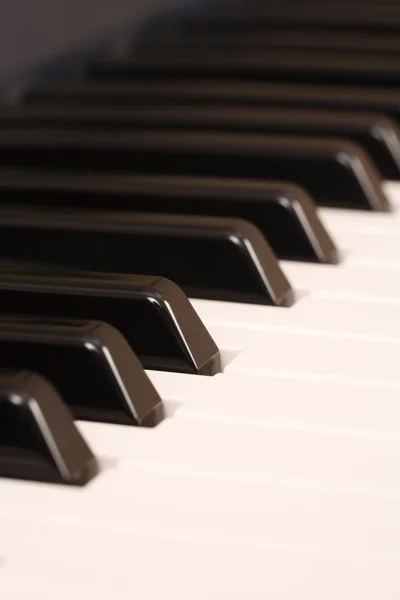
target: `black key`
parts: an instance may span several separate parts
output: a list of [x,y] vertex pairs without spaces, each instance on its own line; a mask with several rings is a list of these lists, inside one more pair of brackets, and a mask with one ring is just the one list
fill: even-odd
[[44,317],[31,317],[0,314],[0,365],[9,368],[25,369],[37,372],[47,378],[57,388],[76,419],[142,426],[151,426],[157,424],[163,416],[163,406],[160,398],[128,343],[114,327],[102,322],[51,319]]
[[289,306],[293,303],[294,294],[269,245],[255,226],[241,219],[137,213],[122,213],[42,208],[25,208],[0,209],[0,254],[2,258],[30,260],[97,271],[139,274],[157,273],[176,282],[188,296],[206,299]]
[[158,32],[151,38],[135,38],[134,45],[134,50],[156,49],[162,52],[164,44],[178,47],[182,50],[205,47],[218,50],[229,47],[233,49],[241,47],[242,51],[253,50],[286,49],[319,50],[341,52],[355,51],[388,54],[400,54],[400,41],[396,33],[382,33],[351,31],[345,29],[323,30],[316,28],[302,28],[296,31],[293,27],[282,25],[278,26],[265,23],[262,32],[256,33],[247,29],[243,31],[232,31],[228,29],[217,32],[213,30],[187,32],[183,30],[163,31]]
[[314,51],[298,50],[281,50],[271,49],[267,52],[245,51],[239,49],[235,52],[228,48],[217,51],[208,50],[187,52],[165,46],[161,53],[156,51],[128,57],[100,59],[87,68],[86,76],[90,79],[108,81],[135,81],[136,77],[168,79],[175,77],[184,78],[225,78],[244,81],[255,80],[274,82],[289,82],[375,86],[399,88],[400,82],[400,57],[370,53],[332,53],[322,55]]
[[215,131],[275,134],[284,134],[331,138],[344,138],[356,142],[368,152],[381,172],[382,176],[387,179],[400,179],[400,134],[394,122],[380,115],[335,111],[320,111],[301,109],[258,108],[244,105],[240,107],[214,106],[210,103],[197,106],[186,105],[170,106],[140,106],[129,109],[57,107],[47,108],[21,107],[0,112],[0,129],[23,129],[29,127],[62,127],[79,131],[88,130],[125,131],[143,129],[161,129]]
[[212,32],[217,33],[227,31],[233,33],[247,30],[256,34],[264,31],[265,25],[272,26],[289,25],[296,29],[305,27],[316,26],[323,30],[340,28],[354,30],[365,30],[365,32],[398,30],[400,26],[400,10],[397,4],[389,6],[374,2],[370,4],[363,1],[361,5],[333,2],[286,2],[281,0],[280,2],[265,2],[225,4],[227,3],[215,4],[210,10],[198,12],[180,20],[186,32]]
[[0,202],[12,205],[21,204],[28,206],[37,205],[92,208],[180,214],[199,214],[217,217],[233,217],[246,219],[258,227],[267,239],[275,253],[282,259],[318,262],[335,264],[339,262],[338,250],[317,214],[314,204],[307,194],[299,187],[281,182],[253,182],[244,180],[159,176],[146,177],[142,176],[70,174],[66,175],[18,169],[14,171],[0,171]]
[[71,132],[64,130],[46,131],[27,130],[0,132],[0,164],[4,166],[53,167],[66,170],[122,172],[126,173],[183,175],[291,181],[304,187],[319,205],[374,210],[390,210],[388,201],[381,189],[381,181],[378,173],[361,148],[347,141],[269,136],[188,131],[163,131],[116,133]]
[[195,80],[187,81],[172,79],[167,82],[161,80],[139,81],[131,84],[83,83],[72,83],[56,86],[45,87],[29,91],[24,98],[26,103],[31,105],[51,107],[56,106],[106,107],[125,108],[140,105],[157,106],[189,104],[197,107],[203,103],[206,105],[238,107],[244,105],[248,108],[259,107],[291,108],[321,110],[331,109],[337,111],[368,111],[383,114],[400,123],[400,91],[383,88],[363,88],[352,86],[330,86],[322,85],[263,83],[251,82],[241,83],[225,80],[214,81],[208,80]]
[[35,373],[24,371],[0,369],[0,477],[15,478],[44,482],[69,484],[83,486],[95,477],[99,469],[96,459],[74,424],[73,419],[58,392],[47,380]]
[[121,332],[137,355],[144,368],[207,375],[213,375],[221,370],[220,355],[217,347],[187,298],[177,285],[166,279],[154,276],[139,276],[83,272],[15,262],[2,262],[0,266],[0,313],[90,320],[100,320],[112,325]]

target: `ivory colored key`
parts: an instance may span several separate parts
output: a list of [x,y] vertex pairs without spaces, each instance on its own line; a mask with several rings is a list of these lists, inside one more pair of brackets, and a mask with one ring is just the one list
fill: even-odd
[[[385,559],[364,557],[360,559],[348,552],[344,556],[321,548],[317,551],[309,551],[301,545],[289,545],[245,539],[237,541],[231,537],[196,535],[190,531],[180,532],[138,528],[93,528],[59,522],[50,526],[46,523],[32,523],[29,529],[32,534],[26,539],[26,523],[1,521],[10,556],[3,575],[6,581],[20,581],[20,571],[24,571],[24,577],[32,586],[47,589],[51,586],[57,591],[51,598],[62,599],[79,596],[83,590],[100,600],[108,600],[111,596],[119,600],[129,600],[132,596],[132,562],[141,575],[135,583],[135,593],[143,600],[152,600],[165,597],[165,590],[172,590],[175,600],[201,600],[210,595],[210,581],[215,596],[240,600],[249,594],[253,600],[262,600],[267,596],[288,600],[300,595],[311,600],[334,600],[338,597],[350,600],[349,591],[366,600],[374,600],[381,594],[393,600],[399,592],[398,575],[399,562],[394,558]],[[42,540],[42,551],[39,556],[34,544],[35,538]],[[6,600],[21,600],[21,596],[5,596]],[[117,549],[121,552],[104,552],[104,547]],[[267,566],[268,576],[259,578]],[[199,573],[207,573],[207,577],[198,577]]]
[[[385,490],[361,494],[356,489],[343,491],[338,488],[327,489],[323,487],[309,486],[306,482],[265,484],[260,479],[234,478],[229,474],[217,479],[199,471],[198,475],[166,468],[165,471],[139,468],[131,470],[118,467],[112,471],[106,471],[80,494],[68,493],[71,488],[64,488],[62,495],[56,493],[58,488],[42,486],[44,494],[39,486],[0,484],[4,506],[0,512],[0,522],[9,521],[16,516],[22,520],[30,519],[32,523],[38,522],[47,530],[49,525],[68,520],[70,526],[79,525],[103,535],[111,531],[129,534],[133,544],[136,531],[150,531],[194,539],[230,541],[234,546],[246,545],[248,550],[257,547],[295,547],[315,553],[319,550],[327,554],[373,561],[398,558],[398,543],[399,520],[396,514],[397,495],[386,494]],[[7,535],[7,543],[11,550],[15,546]],[[247,502],[251,499],[251,512]],[[23,488],[26,492],[19,497]],[[63,564],[58,558],[55,562]],[[13,507],[12,498],[16,499]]]
[[[324,428],[311,430],[287,427],[256,427],[248,424],[171,418],[164,421],[154,429],[137,428],[132,436],[132,429],[118,426],[87,422],[79,422],[80,430],[98,456],[102,457],[104,466],[108,464],[134,472],[146,470],[165,475],[175,472],[201,478],[210,476],[221,481],[231,477],[236,480],[292,485],[304,484],[316,488],[347,491],[364,494],[400,494],[400,482],[394,472],[399,448],[398,436],[366,435],[360,430],[329,432]],[[268,377],[263,380],[268,394]]]
[[204,301],[195,299],[191,301],[202,320],[210,329],[221,327],[234,329],[229,339],[223,334],[232,349],[243,350],[252,339],[254,332],[282,331],[346,339],[351,337],[361,339],[395,343],[400,343],[400,325],[398,321],[399,303],[397,299],[379,299],[364,297],[350,297],[320,292],[311,292],[299,298],[290,311],[277,312],[271,308],[251,305]]
[[[183,385],[174,394],[175,404],[173,412],[173,419],[184,419],[183,428],[187,419],[192,419],[204,422],[222,423],[255,427],[264,431],[284,429],[307,431],[317,431],[328,435],[336,433],[351,436],[381,437],[400,440],[400,436],[398,390],[358,385],[332,384],[316,381],[305,381],[269,376],[267,380],[249,375],[218,374],[213,380],[203,378],[194,385],[192,378],[185,376]],[[164,397],[161,385],[158,392]]]
[[[212,379],[204,378],[194,381],[191,376],[148,371],[148,376],[163,399],[167,416],[176,419],[194,419],[206,422],[249,425],[258,429],[286,429],[356,436],[367,436],[378,438],[400,439],[398,390],[394,388],[384,388],[359,384],[348,384],[333,382],[329,385],[321,381],[304,381],[277,375],[268,375],[268,381],[250,374],[219,374]],[[253,391],[251,396],[247,397],[249,388]]]
[[[225,373],[249,373],[266,377],[270,374],[284,376],[295,379],[325,381],[327,385],[331,382],[354,383],[400,389],[400,376],[397,364],[397,353],[398,341],[394,344],[374,340],[370,341],[350,337],[346,339],[322,337],[282,331],[278,332],[264,332],[254,337],[252,343],[226,366]],[[217,336],[217,343],[226,343],[226,334],[229,339],[232,335],[232,329],[215,327],[212,335]]]
[[298,289],[320,291],[330,295],[341,294],[348,296],[354,296],[376,298],[400,299],[400,280],[398,276],[400,267],[398,263],[390,264],[380,263],[376,265],[367,263],[363,264],[351,264],[351,257],[347,264],[346,261],[334,268],[282,261],[281,266],[294,287]]

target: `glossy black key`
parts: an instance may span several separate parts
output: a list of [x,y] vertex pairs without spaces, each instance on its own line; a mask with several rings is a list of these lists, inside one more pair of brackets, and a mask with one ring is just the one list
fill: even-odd
[[90,83],[70,83],[61,85],[44,87],[27,92],[24,98],[25,102],[30,105],[51,107],[56,106],[77,106],[129,108],[139,105],[158,106],[189,104],[194,106],[205,105],[238,107],[244,105],[248,108],[253,107],[297,108],[301,109],[375,112],[391,118],[400,123],[400,93],[394,89],[347,86],[335,86],[304,84],[288,84],[249,82],[243,83],[226,80],[196,80],[186,81],[172,78],[167,82],[156,79],[149,81],[139,80],[132,84]]
[[0,166],[50,167],[67,170],[120,172],[126,173],[183,175],[291,181],[304,187],[319,205],[374,210],[389,210],[389,204],[381,189],[381,182],[379,174],[367,155],[358,146],[346,141],[254,135],[185,131],[146,131],[110,133],[72,132],[65,130],[26,130],[0,132]]
[[259,2],[253,3],[216,3],[211,10],[201,10],[182,19],[181,22],[186,32],[212,32],[217,33],[227,31],[232,33],[237,32],[250,31],[254,33],[259,33],[264,31],[266,25],[271,26],[289,25],[296,29],[313,26],[317,26],[323,30],[335,29],[339,27],[343,29],[368,32],[380,31],[384,32],[392,30],[396,32],[400,27],[400,10],[398,4],[390,5],[374,2],[370,4],[364,1],[361,7],[358,3],[318,2],[303,1],[299,2]]
[[165,47],[162,52],[152,51],[128,57],[100,59],[87,68],[87,78],[114,81],[134,81],[138,77],[163,78],[167,80],[172,77],[189,78],[225,78],[244,81],[259,80],[263,81],[338,84],[390,87],[398,88],[400,84],[400,56],[388,56],[377,53],[331,53],[322,55],[314,51],[269,49],[268,52],[245,51],[239,47],[235,53],[234,49],[187,51]]
[[77,419],[141,426],[152,426],[158,423],[163,416],[163,406],[160,398],[128,343],[114,327],[102,322],[51,319],[44,317],[32,317],[0,314],[0,364],[4,367],[30,370],[41,374],[55,386]]
[[4,314],[12,313],[22,315],[105,321],[120,331],[136,354],[144,368],[207,375],[213,375],[221,370],[220,355],[217,347],[187,298],[177,285],[166,279],[155,276],[138,276],[116,274],[80,272],[71,269],[51,268],[47,266],[4,261],[0,265],[0,312]]
[[197,106],[186,105],[170,106],[138,106],[130,109],[57,107],[47,108],[21,107],[9,110],[0,111],[0,129],[23,129],[27,127],[63,127],[77,131],[88,130],[125,131],[143,129],[162,129],[216,131],[275,134],[285,134],[316,137],[349,139],[361,145],[371,156],[385,179],[400,179],[400,133],[395,122],[380,115],[335,111],[320,111],[300,109],[257,108],[250,106],[233,107],[227,106],[215,106],[210,103]]
[[[99,469],[96,459],[75,425],[71,414],[57,390],[43,377],[33,372],[0,369],[0,477],[24,479],[50,483],[59,483],[83,486],[95,477]],[[0,341],[1,355],[1,363],[4,359]]]
[[241,47],[243,51],[250,49],[263,50],[273,48],[297,49],[342,52],[348,52],[349,50],[387,54],[400,54],[400,41],[396,33],[382,33],[350,31],[345,29],[321,30],[316,27],[296,30],[292,27],[283,25],[278,26],[265,23],[263,30],[257,34],[248,30],[232,32],[228,30],[217,31],[193,31],[189,33],[184,30],[161,31],[151,38],[135,39],[134,46],[135,51],[158,47],[161,53],[163,49],[163,45],[176,46],[185,51],[186,45],[190,48],[197,47],[201,48],[205,46],[217,50],[225,47],[234,48]]
[[255,226],[241,219],[138,213],[121,213],[43,208],[31,209],[25,207],[20,209],[0,209],[0,256],[4,258],[32,260],[96,271],[142,274],[157,273],[176,282],[188,296],[206,299],[289,306],[293,303],[294,294],[269,245]]
[[37,205],[92,208],[194,215],[199,214],[217,217],[232,217],[245,219],[257,226],[267,239],[275,253],[282,259],[329,263],[336,264],[339,260],[337,248],[318,216],[313,201],[301,188],[284,182],[254,182],[245,180],[197,178],[193,177],[101,175],[71,174],[66,175],[18,169],[14,171],[0,171],[0,204],[32,206]]

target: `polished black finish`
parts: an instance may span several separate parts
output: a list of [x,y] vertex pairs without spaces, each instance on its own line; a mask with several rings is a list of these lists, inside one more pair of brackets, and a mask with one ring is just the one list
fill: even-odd
[[314,51],[269,49],[269,52],[227,48],[214,51],[210,48],[182,52],[180,48],[164,46],[161,53],[156,50],[128,57],[100,59],[87,68],[88,79],[111,81],[134,81],[138,77],[163,78],[167,80],[171,77],[190,78],[200,77],[209,78],[224,78],[247,81],[252,80],[287,82],[339,84],[390,87],[398,88],[400,84],[400,56],[383,56],[378,53],[332,53],[321,55]]
[[181,175],[220,177],[239,177],[248,179],[292,181],[306,188],[319,205],[384,211],[389,210],[388,201],[381,189],[379,174],[360,147],[346,141],[254,135],[185,131],[146,131],[109,133],[105,132],[71,132],[67,130],[26,130],[0,132],[0,166],[50,167],[69,170]]
[[0,314],[0,365],[9,368],[25,369],[37,372],[46,377],[59,391],[75,417],[82,420],[90,420],[133,425],[156,425],[163,416],[163,406],[160,398],[128,343],[115,328],[105,323],[41,317],[30,317]]
[[228,31],[232,33],[246,30],[254,33],[263,32],[266,26],[292,26],[294,30],[317,25],[321,30],[334,30],[339,27],[346,30],[373,32],[397,31],[400,27],[400,8],[397,3],[393,5],[386,5],[381,2],[354,2],[348,3],[311,1],[307,0],[287,2],[283,0],[267,2],[224,2],[213,4],[212,9],[200,6],[198,12],[182,18],[179,22],[188,33],[199,31],[215,32]]
[[5,261],[0,264],[0,313],[58,318],[100,320],[113,325],[126,339],[145,368],[208,375],[212,375],[220,371],[220,355],[217,347],[187,298],[179,288],[169,280],[158,277],[82,272],[65,269]]
[[243,52],[249,49],[264,50],[268,51],[272,48],[299,49],[307,50],[343,52],[354,51],[372,52],[395,55],[400,53],[400,40],[395,32],[381,33],[351,31],[339,28],[332,31],[321,30],[317,26],[295,30],[292,26],[283,24],[277,25],[271,25],[266,21],[261,32],[255,33],[249,29],[233,31],[226,29],[216,30],[206,28],[188,32],[184,29],[161,30],[151,37],[135,38],[133,47],[134,51],[158,47],[162,54],[163,44],[178,47],[184,52],[187,47],[210,48],[217,50],[228,47],[233,48],[241,47]]
[[368,152],[381,172],[382,176],[387,179],[400,179],[400,133],[395,122],[380,115],[348,113],[337,111],[319,111],[303,109],[258,108],[244,105],[240,107],[216,106],[211,103],[197,106],[186,105],[168,106],[139,106],[128,109],[115,108],[37,107],[21,107],[0,111],[0,129],[23,129],[29,127],[63,127],[77,131],[88,130],[124,131],[146,129],[160,129],[215,131],[296,135],[330,138],[344,138],[356,142]]
[[159,78],[150,81],[140,80],[130,84],[92,83],[70,83],[43,87],[28,91],[24,97],[25,102],[30,105],[52,107],[58,106],[127,108],[137,106],[144,106],[189,105],[197,107],[203,103],[207,106],[219,107],[223,106],[238,107],[245,105],[247,109],[258,107],[279,109],[288,108],[343,111],[364,112],[380,113],[400,123],[400,94],[397,90],[382,88],[362,88],[354,86],[337,86],[302,84],[246,82],[238,82],[226,80],[195,80],[188,81],[171,78],[167,83]]
[[[99,469],[96,459],[74,424],[72,416],[58,392],[46,379],[36,373],[19,370],[9,370],[0,368],[0,477],[24,479],[50,483],[59,483],[83,486],[95,477]],[[2,368],[7,360],[6,348],[1,338],[0,343],[0,361]]]
[[23,208],[0,209],[0,256],[4,258],[15,258],[63,265],[96,271],[144,274],[157,273],[176,282],[188,296],[206,299],[290,306],[294,300],[294,294],[269,245],[255,226],[240,219],[123,212],[124,213],[21,207]]
[[0,205],[56,206],[121,210],[193,215],[199,214],[217,217],[230,217],[243,218],[257,226],[267,239],[275,253],[282,259],[329,263],[339,263],[338,250],[317,214],[313,201],[300,187],[283,182],[267,182],[232,179],[216,179],[189,177],[117,175],[55,174],[50,171],[0,170]]

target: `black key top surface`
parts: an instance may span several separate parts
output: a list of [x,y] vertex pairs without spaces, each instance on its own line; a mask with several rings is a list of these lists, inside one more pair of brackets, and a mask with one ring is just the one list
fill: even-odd
[[386,88],[371,88],[352,86],[335,86],[304,84],[245,82],[238,82],[226,80],[192,79],[188,81],[171,78],[168,82],[159,79],[147,80],[137,80],[133,83],[118,84],[102,83],[72,83],[44,87],[26,92],[24,100],[29,105],[41,106],[110,107],[127,108],[145,104],[155,106],[190,104],[197,106],[203,103],[215,106],[235,106],[288,108],[329,109],[344,111],[367,111],[384,114],[400,123],[400,95],[398,91]]
[[10,110],[0,111],[0,129],[23,129],[27,127],[61,128],[65,127],[77,131],[85,130],[94,131],[98,130],[115,131],[166,129],[258,133],[271,135],[284,134],[329,138],[337,138],[348,139],[362,146],[370,155],[385,179],[400,179],[400,133],[395,122],[381,115],[349,113],[337,111],[319,111],[300,109],[257,108],[250,106],[233,107],[227,106],[215,106],[211,104],[195,106],[188,105],[168,106],[139,106],[128,109],[57,107],[48,108],[22,107]]
[[395,33],[389,32],[385,34],[342,29],[338,28],[331,31],[322,30],[317,27],[311,28],[300,28],[296,31],[292,26],[265,24],[262,32],[255,33],[246,29],[242,32],[225,30],[219,31],[193,31],[189,33],[184,30],[162,30],[158,32],[150,39],[146,37],[135,39],[134,46],[135,50],[153,49],[158,48],[162,53],[164,43],[169,46],[178,47],[183,51],[188,47],[201,49],[205,47],[217,50],[228,47],[235,48],[264,50],[272,48],[277,48],[311,50],[325,50],[339,52],[346,52],[350,50],[388,54],[398,54],[400,50],[400,41]]
[[302,188],[283,182],[255,182],[246,180],[197,178],[193,177],[102,175],[72,174],[67,175],[19,169],[14,171],[0,170],[0,203],[29,206],[37,205],[91,208],[179,214],[199,214],[217,217],[233,217],[246,219],[259,228],[279,257],[290,260],[313,261],[336,264],[339,260],[337,248],[318,216],[313,202]]
[[69,269],[52,268],[44,266],[4,261],[0,265],[0,311],[4,314],[12,313],[22,315],[91,320],[101,320],[115,327],[126,339],[137,355],[144,368],[207,375],[213,375],[221,370],[219,351],[207,330],[181,289],[169,280],[155,276],[139,276],[104,273],[74,272]]
[[1,166],[54,167],[67,170],[115,172],[223,177],[237,177],[249,179],[291,181],[304,187],[319,205],[374,210],[391,210],[388,201],[381,189],[381,181],[378,173],[367,155],[358,146],[346,141],[283,136],[272,136],[201,132],[159,131],[124,133],[81,133],[64,131],[27,130],[0,132],[0,162]]
[[283,24],[298,29],[311,26],[317,26],[323,30],[335,29],[339,27],[349,30],[364,30],[368,32],[397,30],[400,26],[400,11],[397,4],[389,5],[373,2],[362,2],[362,7],[356,3],[347,4],[320,2],[284,2],[264,2],[228,4],[224,3],[213,5],[212,10],[206,11],[202,10],[181,20],[182,24],[186,32],[199,31],[216,33],[220,31],[239,32],[246,30],[255,33],[264,31],[266,26],[279,26]]
[[188,296],[206,299],[271,304],[287,306],[293,302],[294,294],[271,249],[259,230],[252,224],[239,219],[140,213],[122,213],[75,210],[31,209],[25,208],[18,209],[0,209],[0,256],[56,264],[97,271],[143,274],[156,272],[176,282]]
[[400,56],[383,56],[378,53],[341,53],[321,55],[313,51],[277,50],[272,49],[267,52],[234,51],[229,48],[224,51],[182,52],[179,48],[174,52],[174,48],[165,47],[161,54],[157,52],[125,58],[105,58],[94,63],[87,70],[87,78],[114,81],[135,81],[136,77],[165,78],[175,77],[186,78],[224,78],[247,81],[252,80],[268,81],[374,86],[399,88],[400,83]]
[[58,390],[76,419],[135,425],[153,426],[163,418],[163,406],[160,398],[126,340],[116,329],[106,323],[42,318],[0,314],[0,365],[9,368],[25,369],[37,372],[47,378]]
[[95,477],[99,469],[96,459],[75,425],[72,416],[56,389],[43,377],[33,372],[0,369],[0,477],[25,479],[43,482],[84,485]]

